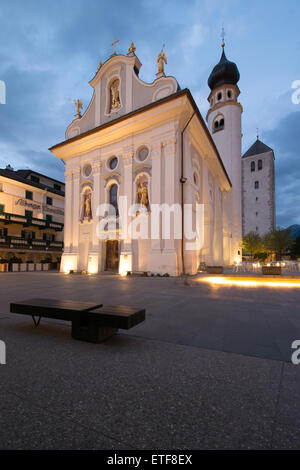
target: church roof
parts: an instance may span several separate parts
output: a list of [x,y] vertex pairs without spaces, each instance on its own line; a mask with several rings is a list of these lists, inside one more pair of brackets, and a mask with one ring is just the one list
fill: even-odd
[[240,78],[239,71],[236,64],[228,60],[225,54],[224,47],[223,48],[221,58],[219,62],[213,69],[208,79],[208,84],[211,90],[212,90],[224,84],[232,84],[236,85]]
[[273,152],[273,149],[268,146],[262,142],[258,139],[257,139],[253,145],[248,149],[242,157],[243,158],[260,154],[268,152]]

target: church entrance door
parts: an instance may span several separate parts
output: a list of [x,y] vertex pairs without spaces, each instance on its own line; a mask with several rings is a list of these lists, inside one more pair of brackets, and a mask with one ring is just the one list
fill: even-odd
[[116,240],[107,240],[106,245],[106,263],[105,270],[108,271],[118,271],[119,263],[119,256],[118,241]]

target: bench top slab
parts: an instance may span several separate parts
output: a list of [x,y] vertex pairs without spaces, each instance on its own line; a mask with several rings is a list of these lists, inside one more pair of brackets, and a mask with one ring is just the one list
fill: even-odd
[[91,302],[87,302],[68,300],[37,298],[30,299],[27,299],[23,301],[14,302],[10,304],[10,312],[41,316],[46,317],[69,320],[72,320],[72,313],[88,312],[88,311],[99,308],[103,304],[96,304]]
[[145,309],[140,307],[136,307],[119,305],[114,305],[110,306],[105,306],[101,308],[94,309],[90,311],[88,316],[94,321],[102,326],[107,326],[124,329],[129,329],[145,320]]

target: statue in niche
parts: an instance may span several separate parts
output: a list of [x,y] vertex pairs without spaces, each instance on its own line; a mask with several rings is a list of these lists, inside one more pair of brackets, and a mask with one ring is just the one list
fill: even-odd
[[82,219],[87,219],[90,221],[92,218],[91,198],[91,191],[88,191],[84,193],[83,200],[83,215]]
[[145,182],[141,182],[138,184],[137,193],[137,197],[138,203],[146,207],[147,211],[149,210],[149,203],[148,190],[147,183]]
[[114,110],[120,107],[121,105],[120,100],[119,87],[119,83],[120,83],[118,79],[115,79],[112,83],[110,87],[111,101],[111,110]]

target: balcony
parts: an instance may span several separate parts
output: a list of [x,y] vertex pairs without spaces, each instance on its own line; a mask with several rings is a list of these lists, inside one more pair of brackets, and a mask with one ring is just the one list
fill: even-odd
[[40,239],[26,239],[21,237],[7,236],[0,236],[0,248],[5,247],[5,248],[18,249],[40,250],[43,251],[62,251],[63,246],[63,242],[59,241],[52,241]]
[[53,229],[56,231],[62,231],[65,224],[58,222],[50,221],[45,219],[41,219],[32,217],[28,217],[21,215],[13,214],[5,212],[2,214],[0,214],[0,222],[4,222],[5,225],[13,223],[21,224],[25,227],[35,226],[40,228],[41,230],[46,229]]

